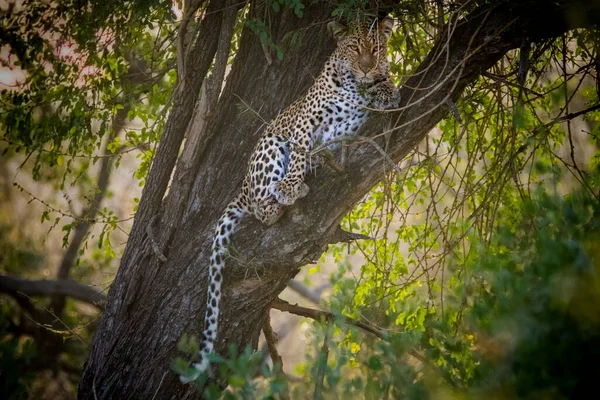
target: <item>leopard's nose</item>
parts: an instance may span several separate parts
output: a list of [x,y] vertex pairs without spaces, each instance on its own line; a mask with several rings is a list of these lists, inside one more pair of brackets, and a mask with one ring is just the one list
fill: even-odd
[[366,74],[372,69],[373,65],[373,59],[369,55],[365,55],[360,57],[359,62],[359,68]]

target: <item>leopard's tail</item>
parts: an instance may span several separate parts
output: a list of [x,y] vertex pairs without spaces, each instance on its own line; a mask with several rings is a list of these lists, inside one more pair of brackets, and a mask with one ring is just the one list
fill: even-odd
[[207,369],[210,363],[206,356],[213,352],[217,333],[219,312],[221,293],[221,286],[223,279],[223,270],[229,246],[231,242],[230,237],[237,228],[242,217],[249,212],[243,203],[241,193],[236,199],[229,204],[220,218],[215,232],[210,259],[209,280],[204,328],[200,350],[200,362],[194,366],[201,372]]

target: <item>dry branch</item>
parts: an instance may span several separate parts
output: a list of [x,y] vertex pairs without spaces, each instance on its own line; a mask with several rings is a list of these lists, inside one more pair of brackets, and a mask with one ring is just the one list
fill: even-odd
[[[273,365],[273,370],[278,369],[283,374],[285,374],[283,370],[283,360],[278,351],[276,345],[278,341],[277,335],[276,335],[271,326],[270,318],[269,315],[263,324],[262,329],[269,352]],[[285,392],[281,392],[280,396],[282,400],[289,400],[289,393]]]
[[374,335],[381,339],[386,340],[386,336],[381,329],[364,322],[358,321],[352,318],[344,316],[337,316],[330,312],[318,310],[300,306],[296,304],[291,304],[278,298],[271,305],[272,308],[285,312],[313,319],[322,322],[328,320],[335,320],[336,318],[340,318],[344,320],[344,322],[350,325],[356,326]]
[[[291,304],[278,298],[271,305],[272,308],[282,311],[312,319],[321,322],[334,320],[337,318],[341,318],[347,324],[358,327],[374,335],[383,340],[388,340],[387,335],[381,328],[372,325],[349,317],[336,315],[330,312],[303,307],[296,304]],[[411,349],[410,354],[411,355],[423,363],[427,363],[426,357]]]
[[298,281],[293,279],[288,283],[288,287],[292,290],[305,298],[318,305],[320,302],[320,293],[316,291],[311,289],[305,285]]
[[343,243],[347,243],[358,240],[374,240],[374,238],[358,233],[351,232],[343,230],[340,226],[334,233],[329,239],[328,244]]
[[70,297],[74,299],[88,303],[102,310],[106,296],[92,288],[70,280],[29,280],[0,275],[0,292],[8,294],[12,296],[18,296],[21,294],[31,297],[46,296],[55,296],[57,295]]

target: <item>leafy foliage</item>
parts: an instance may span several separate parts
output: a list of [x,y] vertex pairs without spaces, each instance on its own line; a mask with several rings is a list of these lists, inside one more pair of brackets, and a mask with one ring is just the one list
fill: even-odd
[[[29,154],[37,154],[32,176],[36,179],[42,179],[41,165],[61,166],[65,163],[67,173],[74,173],[74,159],[82,156],[93,159],[105,135],[111,136],[109,150],[114,153],[123,146],[138,146],[156,141],[162,119],[159,112],[168,103],[170,90],[160,87],[164,77],[172,67],[172,53],[157,45],[156,41],[168,39],[173,33],[166,24],[171,19],[166,2],[120,2],[117,8],[102,2],[80,3],[62,1],[61,6],[36,2],[27,2],[12,9],[12,15],[2,20],[3,29],[9,37],[10,53],[6,62],[25,77],[15,88],[2,90],[3,111],[0,116],[3,137],[17,152],[23,149]],[[129,120],[141,119],[144,125],[139,134],[134,131],[127,132],[127,141],[123,143],[115,136],[121,128],[111,125],[114,114],[125,108]],[[142,168],[137,175],[140,179],[146,174]],[[147,101],[139,101],[143,95]],[[149,124],[149,114],[153,117]]]
[[[113,194],[107,187],[110,174],[127,154],[135,153],[139,161],[132,174],[142,186],[164,125],[174,82],[175,27],[171,1],[145,1],[112,2],[91,1],[42,2],[30,1],[10,3],[1,9],[0,27],[3,43],[0,59],[2,67],[0,126],[0,185],[0,272],[31,278],[49,277],[55,267],[65,269],[70,277],[85,282],[92,280],[91,276],[110,266],[122,246],[122,238],[116,245],[113,233],[124,233],[124,223],[132,218],[118,216],[116,211],[99,203]],[[10,329],[1,331],[3,384],[3,393],[20,398],[28,394],[57,398],[35,380],[42,379],[41,371],[50,367],[78,378],[98,316],[87,307],[68,301],[57,309],[55,299],[26,299],[16,302],[3,294],[0,303],[2,309],[1,322],[11,321]],[[10,205],[33,201],[32,220],[40,222],[45,235],[32,229],[33,222],[16,220]],[[40,249],[51,247],[38,242],[45,236],[58,245],[42,257]],[[48,353],[55,350],[60,356],[60,368]],[[19,166],[16,173],[8,174],[14,162]],[[100,225],[99,232],[92,232],[94,223]],[[62,193],[61,200],[47,194]],[[29,347],[40,350],[31,355]],[[25,236],[36,231],[36,238]],[[77,385],[67,384],[71,392]],[[57,340],[59,344],[49,346],[52,340]]]
[[[223,389],[213,382],[207,385],[207,373],[200,374],[194,367],[188,365],[188,361],[182,358],[176,359],[172,367],[173,371],[186,381],[193,381],[202,392],[203,396],[207,399],[224,399],[253,398],[272,399],[275,394],[283,394],[287,392],[287,380],[280,368],[271,368],[266,364],[262,362],[262,355],[258,353],[253,353],[251,349],[247,347],[241,354],[233,344],[229,350],[229,355],[227,359],[212,353],[208,356],[212,364],[218,366],[218,380],[227,383],[227,390]],[[199,345],[195,338],[184,336],[179,344],[179,350],[185,354],[187,358],[193,358],[198,355]],[[265,377],[268,381],[268,385],[259,388],[259,383],[253,379],[258,375]]]

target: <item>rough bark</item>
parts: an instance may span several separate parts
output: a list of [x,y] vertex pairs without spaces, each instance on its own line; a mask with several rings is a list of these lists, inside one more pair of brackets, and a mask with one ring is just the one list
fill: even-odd
[[[80,386],[79,399],[184,399],[200,397],[191,385],[181,385],[168,366],[177,355],[176,344],[184,332],[199,335],[204,318],[208,259],[214,226],[223,208],[235,195],[240,186],[249,156],[264,124],[252,111],[240,112],[241,99],[268,121],[309,87],[334,45],[325,29],[332,9],[318,3],[306,7],[304,18],[299,19],[289,12],[282,12],[271,18],[271,33],[276,43],[284,41],[286,33],[293,32],[298,36],[282,60],[268,63],[258,38],[250,32],[244,31],[236,58],[213,118],[208,121],[192,162],[177,167],[167,197],[162,198],[175,158],[157,153],[148,181],[161,183],[145,190],[138,213],[118,274],[109,293],[102,322],[96,334]],[[328,245],[344,237],[339,230],[339,221],[390,169],[376,148],[366,144],[352,148],[346,172],[340,174],[323,169],[307,179],[310,194],[288,209],[283,219],[269,229],[249,218],[232,238],[238,255],[227,260],[220,322],[216,351],[223,352],[232,342],[242,349],[247,345],[256,346],[260,328],[266,321],[271,304],[303,265],[317,260]],[[573,15],[600,15],[599,5],[536,0],[528,2],[514,1],[475,10],[445,34],[419,68],[420,73],[409,79],[402,90],[403,104],[412,104],[407,109],[372,118],[360,134],[372,137],[392,121],[395,128],[387,138],[386,150],[395,161],[401,160],[447,113],[446,99],[456,100],[467,85],[500,59],[509,50],[519,46],[525,36],[534,41],[559,35],[573,26],[582,26],[589,21]],[[160,262],[146,236],[146,226],[160,208],[162,217],[155,228],[167,262]],[[176,124],[184,129],[187,124],[172,120],[182,113],[174,107],[163,141],[172,140],[167,134],[183,136],[183,132],[172,132],[170,126]],[[441,77],[449,77],[444,83],[435,87]]]

